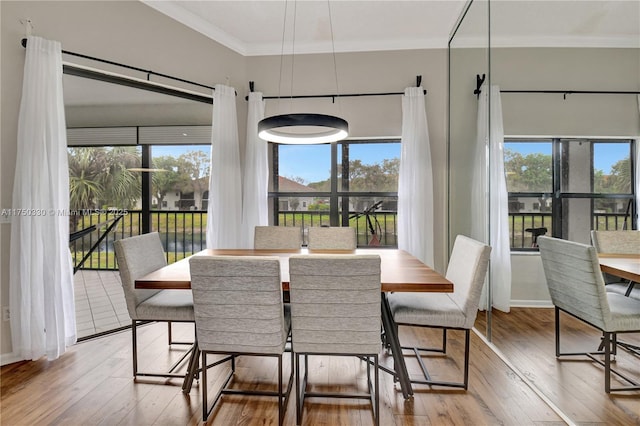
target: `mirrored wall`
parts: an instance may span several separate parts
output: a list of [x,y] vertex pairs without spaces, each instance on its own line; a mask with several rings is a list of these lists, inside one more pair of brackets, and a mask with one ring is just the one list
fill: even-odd
[[[505,162],[510,220],[525,214],[544,222],[547,234],[589,244],[589,230],[601,228],[622,229],[602,217],[617,215],[634,227],[627,205],[636,197],[629,176],[619,188],[608,185],[635,170],[635,150],[639,149],[640,121],[637,98],[640,85],[640,3],[619,1],[494,2],[474,0],[467,4],[467,9],[449,43],[449,227],[450,249],[457,234],[473,235],[472,218],[484,212],[474,211],[472,200],[476,184],[470,174],[478,157],[474,146],[477,141],[477,77],[485,74],[485,83],[499,86],[505,139]],[[476,323],[522,377],[570,423],[631,424],[638,422],[637,398],[628,393],[615,395],[604,392],[604,370],[588,361],[564,361],[556,359],[554,343],[554,315],[538,250],[524,226],[518,234],[516,222],[510,221],[512,275],[510,311],[481,312]],[[601,341],[599,332],[565,317],[565,324],[573,333],[562,334],[566,343],[578,350],[595,350]],[[536,169],[531,161],[515,168],[508,164],[509,156],[539,162],[543,180],[513,183],[527,171]],[[637,366],[637,359],[625,353],[618,355],[617,367]],[[554,206],[562,206],[563,214],[553,215]],[[480,182],[487,193],[491,190],[485,182]],[[558,186],[551,188],[555,178]]]
[[[473,172],[477,157],[478,97],[475,93],[478,76],[488,82],[490,78],[489,45],[489,2],[484,0],[475,0],[468,3],[451,35],[449,43],[449,107],[448,154],[449,186],[448,190],[449,210],[449,250],[451,251],[456,236],[462,234],[485,242],[485,235],[473,235],[472,221],[479,213],[472,208],[475,188]],[[490,336],[490,323],[488,319],[486,333]],[[482,310],[479,315],[483,316],[488,313]]]

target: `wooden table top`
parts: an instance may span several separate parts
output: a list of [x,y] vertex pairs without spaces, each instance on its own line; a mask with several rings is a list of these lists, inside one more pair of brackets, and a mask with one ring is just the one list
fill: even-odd
[[[289,282],[289,265],[288,258],[293,254],[379,254],[381,259],[381,272],[382,292],[453,292],[453,284],[440,274],[424,264],[418,259],[403,250],[393,249],[371,249],[367,248],[354,251],[309,251],[304,249],[297,251],[270,250],[234,249],[209,249],[198,252],[194,256],[208,255],[255,256],[280,256],[281,276],[284,290],[288,290]],[[188,257],[162,268],[136,280],[135,287],[139,289],[190,289],[191,284]]]
[[598,253],[601,271],[613,275],[636,282],[640,283],[640,255],[636,254],[620,254]]

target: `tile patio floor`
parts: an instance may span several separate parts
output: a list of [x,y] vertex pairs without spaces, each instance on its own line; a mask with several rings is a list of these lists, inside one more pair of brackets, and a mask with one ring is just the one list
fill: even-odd
[[118,271],[105,271],[79,270],[74,276],[74,281],[76,312],[77,338],[85,337],[120,327],[130,325],[131,321],[127,309]]

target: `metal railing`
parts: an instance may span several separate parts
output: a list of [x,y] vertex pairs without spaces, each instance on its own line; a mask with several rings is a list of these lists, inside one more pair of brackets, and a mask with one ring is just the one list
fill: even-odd
[[548,231],[548,236],[551,232],[551,228],[552,218],[551,213],[509,213],[510,243],[511,249],[527,249],[532,248],[536,250],[533,246],[533,233],[525,231],[526,229],[547,227]]
[[[509,213],[510,243],[512,250],[537,250],[533,245],[533,234],[525,229],[547,227],[547,235],[551,235],[552,229],[552,217],[551,213],[544,213],[536,212],[534,213]],[[625,213],[593,213],[592,218],[592,229],[599,230],[616,230],[631,229],[631,216]]]
[[[279,213],[279,226],[285,226],[300,227],[303,231],[303,244],[307,245],[307,230],[309,227],[330,226],[330,217],[328,211],[314,211],[294,212],[288,211]],[[377,211],[374,213],[370,214],[371,221],[380,243],[379,247],[397,247],[397,212],[393,211]],[[372,237],[365,215],[349,220],[349,226],[356,228],[357,242],[358,247],[368,247]],[[350,216],[358,212],[348,212]]]
[[[167,257],[168,264],[174,262],[206,248],[206,211],[152,210],[151,215],[151,229],[160,233],[161,238]],[[120,221],[111,233],[109,233],[80,269],[97,270],[116,270],[117,266],[113,246],[115,240],[141,234],[141,210],[130,210]],[[279,226],[297,226],[304,230],[311,226],[329,225],[329,211],[308,211],[304,212],[281,212]],[[396,212],[376,212],[372,220],[377,222],[376,228],[381,247],[397,247],[397,216]],[[84,237],[73,242],[70,246],[74,264],[78,263],[105,230],[104,226]],[[78,230],[110,220],[114,215],[101,213],[74,217],[71,226],[71,230]],[[367,226],[365,217],[350,220],[350,226],[355,227],[359,246],[367,246],[372,236]],[[304,236],[306,245],[306,230]]]
[[[153,210],[151,214],[151,231],[159,231],[169,264],[206,248],[206,211],[185,211]],[[125,215],[113,230],[86,261],[81,269],[110,270],[117,269],[113,247],[114,240],[141,234],[141,211],[134,210]],[[511,250],[537,250],[532,245],[532,234],[524,229],[544,227],[548,229],[547,235],[551,235],[552,223],[551,213],[510,213],[509,218]],[[306,211],[304,212],[279,212],[279,226],[290,226],[301,227],[305,244],[308,227],[329,225],[329,211]],[[397,211],[378,211],[371,215],[381,247],[397,247]],[[602,230],[619,230],[624,228],[626,217],[628,230],[630,221],[625,213],[594,213],[593,218],[593,229]],[[106,224],[99,230],[73,242],[70,246],[75,265],[79,262],[105,229]],[[72,217],[71,229],[76,231],[112,219],[114,214],[103,213]],[[368,246],[372,236],[365,216],[350,220],[348,225],[356,229],[358,247]]]

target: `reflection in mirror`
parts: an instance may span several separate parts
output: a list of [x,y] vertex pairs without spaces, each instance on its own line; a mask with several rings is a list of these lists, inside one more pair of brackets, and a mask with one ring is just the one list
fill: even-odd
[[77,333],[80,340],[131,325],[118,277],[113,248],[113,240],[151,231],[159,232],[170,263],[205,247],[209,176],[212,104],[64,73],[63,80],[67,133],[71,210],[78,213],[70,216],[70,232],[91,231],[70,244],[75,266],[79,268],[74,277],[75,284]]
[[211,125],[212,105],[154,92],[76,76],[65,74],[63,80],[66,119],[68,128],[87,127],[143,126],[161,125]]
[[[477,214],[472,208],[473,168],[476,157],[475,153],[478,101],[474,93],[476,86],[476,75],[484,75],[488,82],[489,76],[489,2],[482,0],[474,0],[468,4],[449,42],[449,124],[448,147],[449,175],[449,247],[451,251],[456,236],[460,234],[482,240],[482,236],[473,236],[471,224],[473,216]],[[479,318],[488,314],[486,333],[490,339],[490,312],[480,311]]]
[[[513,276],[511,291],[511,313],[494,311],[491,327],[493,342],[527,381],[566,418],[567,423],[634,424],[638,422],[637,392],[605,393],[603,368],[584,357],[576,357],[570,361],[556,358],[554,316],[544,273],[532,231],[538,228],[547,228],[547,234],[589,244],[590,229],[623,229],[626,218],[627,229],[638,229],[627,209],[637,198],[637,189],[626,176],[634,169],[640,131],[637,97],[640,87],[640,3],[620,1],[569,1],[547,2],[527,1],[509,2],[491,2],[490,84],[500,85],[505,138],[512,246],[511,257]],[[595,351],[600,344],[601,332],[560,313],[562,332],[562,351]],[[464,188],[458,180],[462,178],[455,164],[463,162],[464,151],[455,147],[462,130],[455,128],[471,121],[458,122],[460,100],[452,91],[451,104],[450,142],[452,171],[450,198],[456,197],[455,189]],[[636,380],[640,378],[637,356],[619,347],[615,367]],[[451,208],[452,234],[465,226],[464,217]],[[620,340],[640,344],[638,333],[627,333]],[[456,56],[452,56],[452,80],[455,75]],[[615,377],[616,386],[625,386],[624,382]],[[479,315],[478,329],[485,326]],[[452,199],[452,206],[460,205]]]

